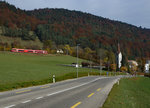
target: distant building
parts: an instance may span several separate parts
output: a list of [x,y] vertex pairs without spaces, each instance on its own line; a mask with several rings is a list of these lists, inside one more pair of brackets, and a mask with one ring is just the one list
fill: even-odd
[[136,66],[137,68],[138,64],[136,61],[132,60],[128,60],[129,67],[132,68],[134,66]]
[[145,73],[149,73],[149,64],[145,64]]
[[64,53],[62,49],[58,49],[57,52],[57,54],[63,54]]
[[145,73],[149,73],[150,71],[149,72],[150,66],[150,60],[147,60],[145,66]]

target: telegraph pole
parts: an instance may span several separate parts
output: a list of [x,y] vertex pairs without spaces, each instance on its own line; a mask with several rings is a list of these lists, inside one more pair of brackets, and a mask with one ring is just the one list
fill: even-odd
[[78,69],[79,65],[78,64],[78,48],[80,44],[77,44],[77,66],[76,64],[77,72],[77,79],[78,77]]

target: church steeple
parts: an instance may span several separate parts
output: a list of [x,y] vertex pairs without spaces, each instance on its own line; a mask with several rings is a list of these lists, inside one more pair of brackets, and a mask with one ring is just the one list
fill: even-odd
[[118,42],[118,55],[121,51],[120,50],[120,46]]
[[120,44],[118,42],[118,49],[117,54],[118,52],[117,56],[117,60],[118,58],[117,63],[118,66],[117,66],[120,71],[120,68],[122,64],[121,65],[122,57],[122,56],[120,48]]

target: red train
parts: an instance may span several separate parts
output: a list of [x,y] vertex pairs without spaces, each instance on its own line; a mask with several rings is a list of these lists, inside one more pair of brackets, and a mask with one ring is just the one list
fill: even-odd
[[13,48],[12,47],[11,52],[15,52],[26,53],[31,53],[44,54],[48,54],[48,52],[44,50],[38,50],[26,49],[21,49]]

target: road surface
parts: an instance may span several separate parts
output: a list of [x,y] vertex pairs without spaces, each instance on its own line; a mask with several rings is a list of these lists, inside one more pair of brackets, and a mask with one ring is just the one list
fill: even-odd
[[13,91],[3,92],[0,93],[0,108],[99,108],[104,102],[107,97],[107,96],[113,85],[121,76],[110,77],[90,76],[91,77],[86,77],[69,80],[64,81],[56,83],[39,86],[32,87],[14,90]]

